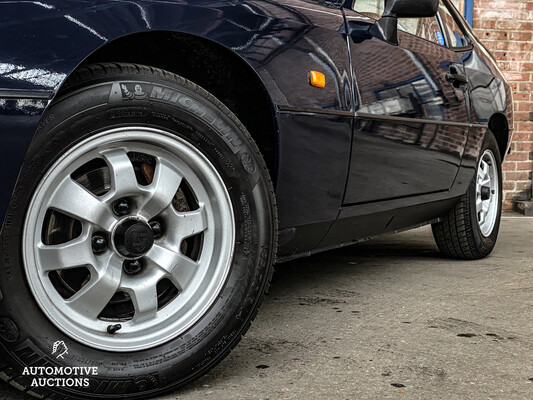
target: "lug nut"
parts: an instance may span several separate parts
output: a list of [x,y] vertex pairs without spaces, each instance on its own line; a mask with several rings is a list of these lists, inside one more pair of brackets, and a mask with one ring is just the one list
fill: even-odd
[[107,249],[107,241],[104,237],[99,235],[94,235],[91,240],[92,248],[93,252],[97,254],[102,253]]
[[116,201],[113,205],[113,210],[116,215],[121,216],[127,215],[130,211],[130,204],[128,200],[126,199],[121,199]]
[[124,261],[123,268],[125,273],[129,275],[133,275],[137,274],[142,270],[143,264],[141,259],[136,259],[138,260],[128,260]]
[[154,235],[154,238],[158,239],[159,238],[163,235],[163,227],[161,223],[157,221],[152,221],[151,223],[150,221],[150,226]]

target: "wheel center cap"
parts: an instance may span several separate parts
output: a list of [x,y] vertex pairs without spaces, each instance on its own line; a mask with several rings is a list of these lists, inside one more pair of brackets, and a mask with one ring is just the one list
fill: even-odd
[[488,200],[490,199],[491,195],[491,188],[485,186],[481,188],[481,198],[483,201]]
[[116,229],[114,237],[115,246],[119,253],[124,256],[130,258],[140,257],[150,250],[154,243],[154,235],[152,230],[147,223],[134,219],[128,219],[121,223]]

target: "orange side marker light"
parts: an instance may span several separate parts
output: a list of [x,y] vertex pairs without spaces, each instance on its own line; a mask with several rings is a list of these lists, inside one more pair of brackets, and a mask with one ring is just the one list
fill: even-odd
[[309,72],[309,81],[310,85],[316,87],[320,88],[324,88],[326,83],[325,80],[325,75],[322,73],[314,70]]

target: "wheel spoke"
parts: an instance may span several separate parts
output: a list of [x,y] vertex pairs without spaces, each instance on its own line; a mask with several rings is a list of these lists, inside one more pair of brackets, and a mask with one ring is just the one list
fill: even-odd
[[136,323],[145,321],[156,317],[158,308],[157,283],[162,276],[160,272],[156,271],[141,279],[130,276],[124,276],[120,287],[130,295],[135,310],[135,314],[132,322]]
[[69,177],[61,182],[55,191],[49,203],[51,208],[61,212],[79,220],[80,219],[86,221],[104,229],[110,231],[115,219],[109,208],[105,204],[92,194]]
[[120,284],[122,272],[122,263],[118,256],[114,254],[108,258],[105,266],[100,270],[92,274],[90,281],[77,293],[66,302],[70,307],[79,313],[92,319],[96,319],[101,312],[109,302],[116,292]]
[[55,245],[45,245],[41,243],[37,246],[40,259],[40,265],[43,271],[61,270],[78,267],[86,265],[95,265],[95,258],[91,246],[90,237],[88,233],[66,243]]
[[481,227],[485,222],[486,218],[486,213],[482,211],[480,211],[478,215],[479,215],[479,223]]
[[151,219],[160,213],[170,205],[182,181],[182,177],[169,162],[159,157],[152,183],[148,186],[146,199],[144,203],[140,205],[139,214],[149,220]]
[[480,166],[477,171],[477,178],[478,182],[482,182],[485,176],[485,174],[480,165]]
[[480,186],[491,186],[491,180],[490,175],[487,174],[484,178],[480,183]]
[[484,177],[486,177],[488,175],[489,171],[489,165],[486,161],[482,161],[481,164],[481,168],[483,172]]
[[161,268],[166,274],[180,290],[183,290],[191,280],[198,269],[199,264],[191,259],[179,253],[155,244],[146,257]]
[[169,244],[174,244],[179,247],[183,239],[199,234],[207,229],[207,218],[205,208],[206,207],[202,206],[200,208],[194,211],[186,212],[179,212],[172,210],[168,219],[167,240]]
[[127,154],[126,150],[122,148],[118,148],[102,152],[101,154],[106,160],[110,170],[112,186],[112,197],[123,197],[129,195],[138,194],[139,188],[133,166]]
[[482,207],[483,201],[482,202],[480,195],[476,200],[476,210],[478,214],[482,211]]

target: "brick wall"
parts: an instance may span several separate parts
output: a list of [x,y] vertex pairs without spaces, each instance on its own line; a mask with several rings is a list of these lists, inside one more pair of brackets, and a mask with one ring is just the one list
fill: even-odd
[[486,46],[492,52],[513,88],[515,117],[515,130],[512,151],[503,166],[505,195],[504,200],[504,208],[509,209],[513,208],[515,202],[521,200],[529,200],[531,196],[533,161],[533,0],[474,0],[474,15],[473,26],[478,36]]

